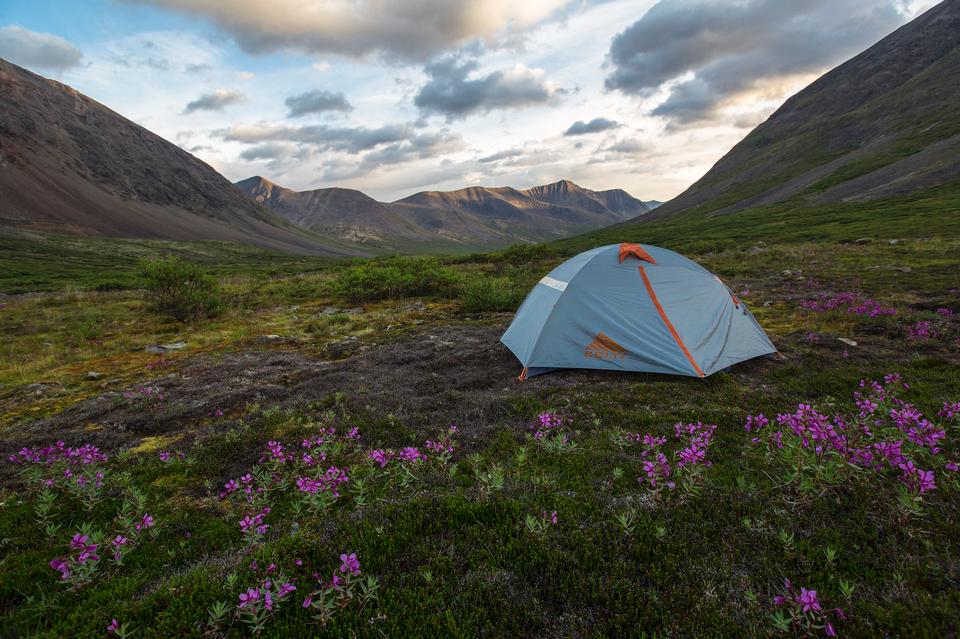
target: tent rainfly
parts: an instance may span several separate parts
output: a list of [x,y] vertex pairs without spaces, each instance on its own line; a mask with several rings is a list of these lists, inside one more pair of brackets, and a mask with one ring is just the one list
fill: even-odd
[[715,275],[691,260],[672,251],[648,245],[626,243],[598,247],[571,258],[543,277],[528,295],[501,340],[517,357],[523,366],[520,380],[561,368],[598,369],[660,373],[703,377],[747,359],[777,352],[768,337],[741,300]]

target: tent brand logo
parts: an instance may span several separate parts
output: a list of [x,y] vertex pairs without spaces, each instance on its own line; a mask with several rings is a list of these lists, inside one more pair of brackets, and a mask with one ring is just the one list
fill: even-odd
[[608,359],[623,359],[627,351],[620,345],[607,336],[603,332],[599,332],[591,343],[587,345],[584,351],[585,358]]

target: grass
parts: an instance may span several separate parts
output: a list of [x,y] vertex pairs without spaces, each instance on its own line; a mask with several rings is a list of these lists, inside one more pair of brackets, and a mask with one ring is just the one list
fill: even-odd
[[[840,636],[944,636],[956,631],[960,618],[955,565],[960,536],[957,485],[943,472],[918,513],[903,510],[895,476],[860,475],[802,490],[782,460],[763,451],[742,428],[746,414],[785,412],[806,401],[826,410],[848,410],[857,381],[898,370],[912,386],[905,397],[933,416],[944,401],[960,399],[956,282],[957,228],[943,212],[958,201],[948,192],[873,208],[839,205],[824,211],[804,211],[817,225],[789,225],[793,211],[776,207],[706,222],[694,218],[608,231],[551,245],[410,263],[394,260],[337,264],[220,246],[122,242],[105,258],[96,241],[41,237],[5,241],[7,260],[23,265],[2,284],[8,292],[49,291],[0,301],[0,437],[5,453],[59,439],[97,441],[110,456],[104,499],[88,512],[75,497],[60,495],[48,519],[61,527],[49,538],[37,521],[38,493],[6,469],[0,494],[0,624],[10,636],[101,636],[114,617],[141,637],[249,635],[250,629],[235,614],[238,597],[275,562],[299,588],[264,625],[262,636],[797,636],[775,631],[771,615],[784,578],[817,591],[825,607],[842,607],[849,618],[836,624]],[[492,344],[507,317],[493,313],[514,307],[534,283],[567,255],[595,243],[640,240],[684,250],[740,292],[787,359],[739,367],[703,381],[657,376],[549,375],[519,386],[493,353],[460,364],[501,376],[461,389],[447,360],[434,362],[439,375],[417,371],[428,350],[398,350],[403,343],[427,344],[434,333],[485,330]],[[331,424],[342,433],[359,426],[363,443],[330,447],[327,463],[349,466],[352,479],[338,501],[320,514],[298,513],[293,485],[271,491],[267,538],[247,550],[238,522],[243,509],[216,496],[225,482],[255,468],[270,439],[298,450],[300,440]],[[138,258],[170,249],[214,272],[228,302],[222,316],[178,323],[152,312],[132,273]],[[77,590],[59,582],[48,561],[66,554],[68,537],[86,523],[110,533],[129,485],[141,490],[158,525],[123,560]],[[622,430],[670,436],[677,421],[717,424],[708,467],[695,492],[667,491],[655,497],[637,481],[645,473],[640,446],[620,446],[614,436]],[[343,552],[356,552],[365,575],[378,578],[378,596],[361,605],[358,594],[323,625],[300,606],[317,570],[328,579]],[[432,456],[408,477],[378,469],[365,455],[372,448],[420,447],[446,429],[446,401],[463,417],[448,464]],[[403,413],[382,402],[385,383],[353,371],[351,362],[384,351],[384,381],[419,375],[425,398],[437,388],[429,416]],[[898,309],[893,318],[804,311],[800,301],[848,290]],[[216,372],[236,358],[267,362],[282,355],[319,363],[285,382]],[[575,448],[549,449],[527,439],[530,420],[546,409],[569,416]],[[170,395],[163,408],[123,398],[122,391],[142,382],[187,387],[196,386],[189,396]],[[340,343],[357,341],[357,358],[341,361],[331,390],[311,392],[300,380],[338,365]],[[920,321],[935,321],[942,331],[930,340],[908,340],[905,327]],[[559,522],[537,535],[526,529],[525,517],[556,510]],[[189,348],[157,357],[144,346],[186,340]],[[956,459],[958,426],[949,427],[944,455]],[[210,609],[223,600],[230,608],[220,623],[209,625]],[[160,462],[162,450],[184,451],[186,461]],[[470,404],[473,393],[494,395],[491,404]],[[95,290],[112,277],[121,290]],[[60,264],[42,251],[67,251]],[[864,245],[845,242],[865,235],[877,239]],[[837,338],[854,338],[859,346],[846,348]],[[629,533],[617,518],[632,516]]]

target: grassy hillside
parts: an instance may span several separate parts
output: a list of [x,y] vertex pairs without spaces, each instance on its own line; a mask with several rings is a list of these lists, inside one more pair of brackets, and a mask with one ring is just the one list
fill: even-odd
[[640,242],[668,247],[683,251],[699,251],[731,249],[760,241],[783,243],[810,242],[851,242],[859,239],[936,238],[960,238],[960,182],[949,185],[908,195],[871,202],[811,203],[793,200],[748,209],[728,215],[710,216],[694,210],[640,224],[620,225],[557,242],[552,245],[565,253],[576,253],[594,246],[625,241]]

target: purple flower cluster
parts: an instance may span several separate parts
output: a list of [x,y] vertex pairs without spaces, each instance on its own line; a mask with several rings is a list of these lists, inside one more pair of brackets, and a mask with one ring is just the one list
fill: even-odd
[[359,576],[361,573],[360,564],[355,553],[348,554],[344,553],[339,556],[341,563],[339,569],[340,573],[349,574],[352,576]]
[[220,494],[220,498],[223,499],[235,494],[242,494],[248,503],[252,503],[264,495],[265,491],[262,486],[257,486],[252,475],[248,473],[242,476],[238,479],[231,479],[224,484],[224,489]]
[[679,441],[680,447],[675,451],[673,465],[662,448],[667,442],[667,437],[639,433],[627,435],[627,440],[643,444],[641,463],[644,475],[638,478],[639,483],[646,483],[652,490],[658,490],[664,487],[671,489],[675,488],[677,476],[681,474],[683,479],[691,481],[699,469],[711,466],[711,462],[707,458],[707,453],[717,426],[697,423],[678,423],[674,425],[674,438]]
[[343,483],[349,481],[348,472],[348,468],[345,467],[341,468],[334,466],[330,466],[323,474],[316,478],[305,476],[301,476],[296,479],[296,485],[299,491],[314,494],[320,492],[327,492],[334,498],[339,497],[338,487]]
[[712,464],[706,457],[706,453],[712,441],[713,434],[718,426],[708,425],[699,422],[690,424],[679,423],[675,425],[675,438],[685,440],[687,445],[676,453],[680,460],[676,463],[678,468],[693,465],[702,465],[708,467]]
[[546,437],[550,437],[562,433],[563,430],[569,426],[570,420],[559,414],[550,412],[545,412],[538,415],[530,427],[533,432],[534,439],[540,441]]
[[[897,397],[898,391],[910,389],[897,373],[885,376],[883,383],[863,380],[853,397],[856,413],[851,415],[823,413],[806,404],[800,404],[793,413],[779,414],[776,419],[776,430],[768,435],[769,446],[781,450],[791,443],[800,463],[807,454],[812,464],[834,463],[839,471],[847,463],[882,473],[886,469],[896,470],[899,481],[913,494],[922,495],[936,489],[935,471],[918,467],[921,460],[936,464],[941,456],[941,446],[946,437],[946,428],[933,422],[914,406]],[[769,420],[762,414],[747,417],[744,430],[755,433],[769,429]],[[960,414],[956,409],[959,405],[946,403],[940,413],[941,418],[952,419]],[[945,467],[948,471],[955,462],[948,461]]]
[[287,452],[283,444],[274,440],[267,442],[267,450],[262,454],[258,463],[267,463],[274,462],[278,464],[283,464],[290,460],[294,460],[296,456]]
[[925,320],[923,320],[907,326],[907,337],[911,340],[923,340],[934,339],[939,336],[939,332],[932,322]]
[[375,449],[368,452],[367,457],[382,468],[386,467],[388,463],[396,459],[408,463],[416,463],[421,461],[425,461],[429,458],[416,447],[405,447],[399,452],[389,449]]
[[78,533],[72,536],[68,546],[70,552],[67,556],[55,558],[49,562],[51,568],[60,573],[60,581],[78,584],[88,581],[94,574],[100,558],[98,554],[99,543],[94,543],[89,534]]
[[133,390],[125,391],[122,396],[131,404],[145,408],[150,408],[161,411],[164,407],[165,396],[162,387],[150,385],[135,387]]
[[436,455],[444,461],[449,460],[454,451],[452,440],[458,429],[456,425],[450,425],[442,436],[436,440],[426,440],[425,447],[432,453]]
[[860,300],[855,292],[843,292],[808,300],[802,301],[800,305],[804,310],[816,312],[826,312],[836,310],[845,310],[849,313],[874,317],[892,315],[897,315],[896,308],[885,306],[875,300],[868,298]]
[[184,461],[185,459],[185,454],[180,451],[162,451],[158,453],[159,460],[164,463],[168,463],[175,460]]
[[67,446],[63,441],[58,441],[55,445],[39,448],[24,447],[15,455],[8,456],[8,460],[12,463],[20,465],[34,464],[39,465],[53,465],[61,462],[71,466],[80,466],[101,463],[108,461],[108,456],[100,451],[98,447],[88,443],[75,448]]
[[244,592],[239,594],[239,601],[238,608],[255,607],[262,605],[265,610],[273,612],[274,608],[274,601],[281,601],[296,590],[296,586],[290,582],[286,581],[278,584],[269,579],[265,579],[259,587],[255,588],[249,588]]
[[825,635],[832,637],[837,636],[836,630],[828,615],[832,615],[836,620],[846,620],[846,615],[841,608],[824,610],[816,590],[801,587],[798,591],[788,579],[784,579],[784,593],[773,597],[773,602],[775,606],[788,608],[791,625],[798,629],[809,632],[822,629]]

